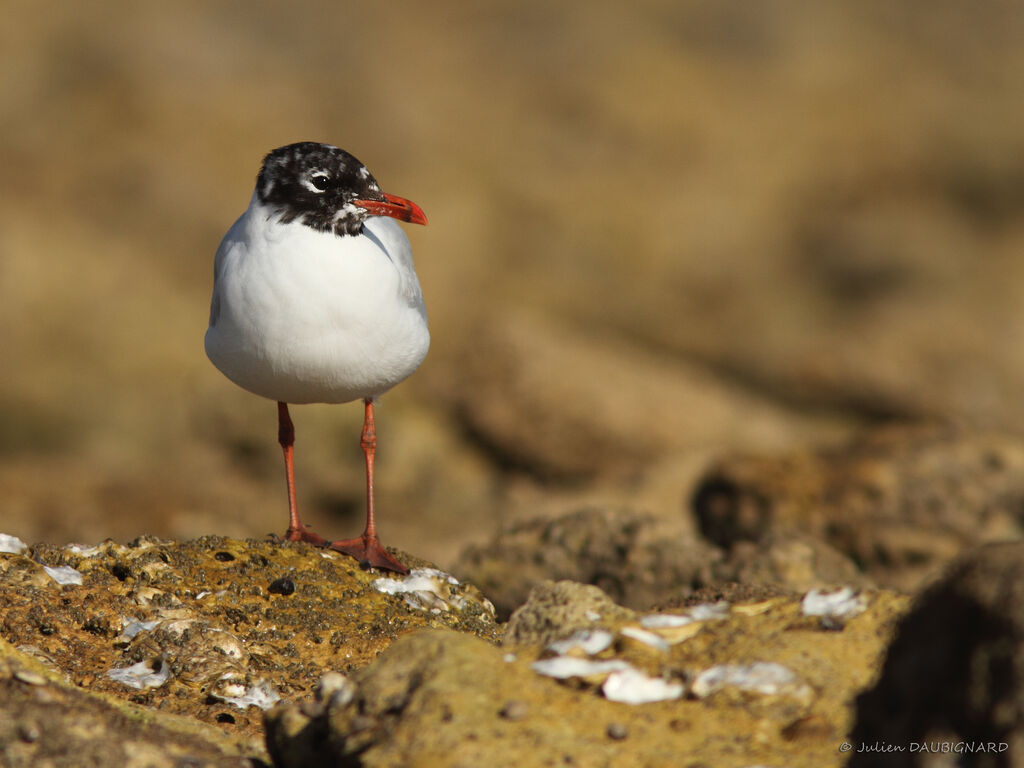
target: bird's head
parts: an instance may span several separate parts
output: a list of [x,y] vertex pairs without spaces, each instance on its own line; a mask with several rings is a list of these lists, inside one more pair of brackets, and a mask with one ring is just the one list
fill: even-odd
[[340,236],[359,234],[366,219],[371,216],[389,216],[406,222],[426,225],[427,219],[419,206],[409,200],[382,192],[377,182],[362,163],[351,154],[337,147],[315,142],[300,142],[275,149],[266,156],[257,179],[256,192],[260,201],[277,212],[284,222],[298,221],[318,231],[331,231]]

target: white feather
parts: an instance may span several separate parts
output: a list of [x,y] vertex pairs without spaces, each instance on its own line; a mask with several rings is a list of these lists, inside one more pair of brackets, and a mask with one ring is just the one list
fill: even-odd
[[217,368],[238,385],[260,396],[290,403],[339,403],[380,395],[410,375],[424,359],[429,345],[426,311],[413,264],[410,244],[400,225],[388,217],[371,217],[365,222],[363,233],[355,236],[318,232],[296,220],[285,225],[254,194],[249,206],[224,237],[216,254],[210,325],[205,338],[206,353]]

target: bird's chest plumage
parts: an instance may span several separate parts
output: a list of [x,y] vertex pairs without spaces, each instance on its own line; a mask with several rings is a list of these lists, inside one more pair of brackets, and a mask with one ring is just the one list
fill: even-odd
[[423,304],[404,233],[391,220],[368,222],[362,235],[341,236],[316,231],[297,222],[282,224],[251,208],[225,237],[218,255],[207,351],[213,363],[233,381],[257,394],[288,402],[341,402],[382,393],[409,375],[424,358],[429,341]]

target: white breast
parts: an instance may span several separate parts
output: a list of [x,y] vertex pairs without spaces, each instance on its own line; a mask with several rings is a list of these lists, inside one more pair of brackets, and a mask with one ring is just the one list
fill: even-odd
[[210,326],[205,337],[206,353],[214,364],[232,381],[255,394],[289,403],[338,403],[381,394],[411,374],[424,359],[429,345],[426,312],[414,268],[409,242],[399,224],[382,216],[368,219],[360,236],[343,236],[317,232],[298,222],[283,225],[254,198],[249,207],[223,239],[216,257]]

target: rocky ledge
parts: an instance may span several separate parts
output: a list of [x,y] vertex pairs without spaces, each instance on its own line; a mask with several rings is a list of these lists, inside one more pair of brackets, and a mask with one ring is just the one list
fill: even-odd
[[[833,766],[852,758],[864,765],[926,765],[918,755],[864,756],[855,745],[984,738],[997,746],[1017,744],[1021,721],[1016,669],[1021,659],[1018,573],[1024,544],[995,544],[976,548],[916,600],[888,590],[844,586],[801,592],[736,590],[728,600],[698,595],[661,609],[636,610],[620,605],[598,588],[569,581],[544,582],[500,625],[489,601],[475,588],[412,557],[413,572],[405,577],[362,570],[348,558],[302,545],[209,538],[183,543],[143,539],[126,546],[106,542],[94,547],[25,546],[11,537],[1,537],[0,743],[9,766],[437,766]],[[1007,747],[975,756],[972,765],[1010,765]]]
[[[167,762],[143,760],[139,765],[175,765],[166,728],[150,729],[113,745],[101,730],[77,728],[79,720],[112,719],[106,730],[123,722],[124,705],[134,705],[132,717],[172,714],[209,727],[201,733],[215,745],[230,739],[235,753],[264,762],[263,711],[279,700],[308,697],[325,671],[347,673],[366,665],[401,636],[419,629],[443,627],[496,642],[499,636],[492,606],[476,589],[410,556],[406,560],[414,569],[405,577],[363,570],[348,556],[300,545],[208,537],[184,543],[142,538],[126,546],[108,541],[92,547],[39,545],[30,547],[6,535],[0,541],[0,588],[3,594],[0,623],[8,672],[3,684],[22,693],[0,699],[0,742],[20,745],[8,758],[25,757],[13,765],[84,765],[84,756],[97,750],[94,765],[116,764],[100,757],[119,745],[128,759],[137,752],[165,755]],[[26,716],[19,701],[26,697],[46,711]]]

